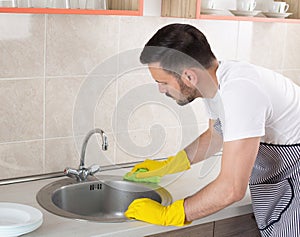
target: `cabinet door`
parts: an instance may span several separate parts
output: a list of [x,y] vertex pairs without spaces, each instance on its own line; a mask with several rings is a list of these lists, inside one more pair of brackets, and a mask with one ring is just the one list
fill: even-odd
[[145,236],[148,237],[201,237],[261,237],[257,227],[255,219],[252,213],[218,221],[180,229],[163,233],[153,235]]
[[246,214],[248,215],[239,216],[218,221],[215,222],[214,235],[214,237],[259,237],[260,235],[255,219],[253,214]]
[[179,229],[163,233],[153,235],[145,236],[148,237],[191,237],[211,237],[215,236],[213,234],[214,223],[212,222],[210,223],[208,223],[190,227]]

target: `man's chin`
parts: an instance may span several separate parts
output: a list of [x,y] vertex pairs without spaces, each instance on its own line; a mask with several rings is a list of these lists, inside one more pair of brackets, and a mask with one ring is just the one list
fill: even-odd
[[187,100],[176,100],[176,103],[181,106],[187,105],[188,104],[194,100],[194,97],[193,99]]

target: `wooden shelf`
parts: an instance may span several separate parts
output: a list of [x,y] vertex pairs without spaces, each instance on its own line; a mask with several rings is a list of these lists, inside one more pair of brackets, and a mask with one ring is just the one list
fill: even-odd
[[43,14],[77,14],[98,15],[117,15],[138,16],[142,16],[143,14],[143,8],[144,4],[143,0],[138,0],[138,10],[100,10],[78,9],[70,9],[48,8],[18,8],[4,7],[0,7],[0,13],[12,13]]
[[[241,21],[264,22],[277,22],[296,23],[300,23],[300,19],[295,18],[270,18],[262,16],[246,17],[247,16],[219,15],[211,15],[201,14],[201,0],[162,0],[162,16],[165,17],[191,18],[203,20],[222,20]],[[188,7],[182,10],[175,10],[180,9],[180,5],[181,7],[184,2]],[[299,6],[300,8],[300,1]],[[298,14],[293,14],[296,15]]]
[[235,16],[224,16],[210,15],[198,14],[200,15],[196,18],[198,19],[202,19],[217,20],[224,20],[239,21],[243,21],[262,22],[278,22],[295,23],[300,23],[300,19],[284,18],[286,19],[281,18],[277,18],[259,17],[253,17]]
[[99,15],[123,15],[140,16],[142,15],[140,11],[128,10],[97,10],[77,9],[66,9],[46,8],[0,8],[0,13],[20,13],[41,14],[78,14]]

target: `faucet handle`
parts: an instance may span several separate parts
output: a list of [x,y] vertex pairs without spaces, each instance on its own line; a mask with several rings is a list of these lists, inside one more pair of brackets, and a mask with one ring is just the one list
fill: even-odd
[[100,171],[100,165],[94,164],[95,165],[91,165],[88,169],[88,173],[89,175],[93,175],[98,172]]
[[74,178],[78,180],[79,182],[80,178],[80,174],[79,170],[74,169],[72,168],[66,167],[63,172],[64,172],[65,175],[71,178]]
[[71,175],[75,175],[75,176],[79,175],[79,174],[78,170],[72,168],[66,167],[63,172],[64,172],[64,174],[68,176]]

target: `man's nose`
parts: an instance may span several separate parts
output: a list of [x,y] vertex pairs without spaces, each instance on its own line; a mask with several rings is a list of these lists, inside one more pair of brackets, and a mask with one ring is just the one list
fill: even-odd
[[160,93],[166,93],[167,91],[164,85],[160,84],[158,84],[158,88]]

